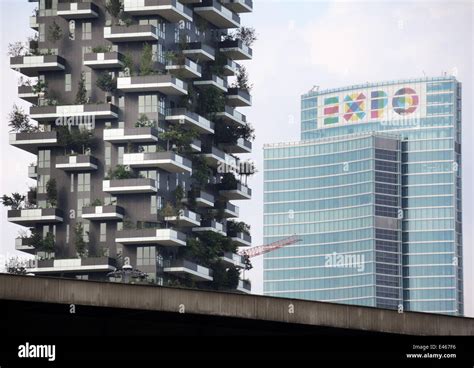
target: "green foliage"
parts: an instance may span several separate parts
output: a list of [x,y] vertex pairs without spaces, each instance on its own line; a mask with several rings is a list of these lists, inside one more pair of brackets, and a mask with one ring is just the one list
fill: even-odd
[[113,171],[112,168],[109,172],[108,177],[109,180],[114,180],[129,179],[138,178],[138,176],[135,172],[127,170],[126,166],[122,165],[117,165]]
[[38,79],[36,84],[33,86],[32,87],[32,92],[37,94],[41,93],[45,93],[48,86],[48,84],[47,82],[40,79]]
[[254,128],[249,124],[241,125],[237,126],[224,124],[215,124],[215,134],[214,138],[216,143],[222,143],[237,144],[238,139],[242,138],[251,141],[255,139]]
[[240,39],[246,46],[251,47],[258,38],[256,32],[255,28],[242,26],[242,27],[237,30],[233,35],[229,35],[228,34],[227,39]]
[[12,193],[11,197],[5,194],[4,194],[0,200],[5,207],[9,207],[13,210],[21,209],[26,197],[25,196],[18,193]]
[[114,91],[117,87],[117,82],[115,78],[109,73],[105,72],[100,74],[100,75],[97,79],[96,84],[98,88],[107,93],[110,93]]
[[155,127],[155,123],[152,119],[151,121],[146,114],[141,114],[135,125],[135,127]]
[[58,196],[56,179],[52,178],[46,183],[46,190],[47,200],[51,207],[56,207],[57,203],[57,194]]
[[107,0],[106,5],[105,7],[107,12],[113,17],[115,21],[119,18],[123,10],[123,5],[122,0]]
[[40,244],[40,248],[38,250],[50,253],[54,252],[55,248],[55,238],[53,233],[52,232],[48,232]]
[[227,221],[227,232],[230,233],[243,233],[249,235],[250,235],[250,231],[251,229],[250,225],[249,225],[244,222],[231,221]]
[[227,267],[222,262],[218,262],[212,267],[213,271],[213,277],[212,286],[217,290],[232,290],[237,288],[240,277],[240,273],[238,269],[234,266]]
[[75,103],[79,105],[82,105],[87,103],[87,91],[85,85],[86,81],[85,80],[85,75],[82,71],[81,76],[78,85],[78,90],[76,96]]
[[100,199],[96,199],[90,203],[89,206],[90,207],[95,207],[102,206],[103,204],[101,200]]
[[232,84],[231,88],[237,88],[250,92],[254,85],[249,82],[249,78],[247,70],[244,65],[239,65],[238,68],[236,77],[236,81]]
[[74,233],[75,237],[74,241],[77,253],[81,258],[85,256],[87,252],[87,244],[84,239],[84,228],[82,224],[83,223],[77,222],[74,228]]
[[199,264],[208,267],[210,267],[219,261],[219,257],[226,252],[235,252],[236,248],[230,238],[213,232],[201,232],[197,238],[188,238],[187,242],[187,246],[180,250],[184,258],[190,259]]
[[63,38],[63,32],[61,28],[56,22],[57,21],[53,21],[53,22],[48,28],[48,33],[47,35],[48,41],[55,43],[56,42]]
[[112,45],[98,45],[100,46],[93,47],[92,50],[93,53],[108,53],[112,51]]
[[168,142],[168,147],[171,143],[171,145],[175,145],[178,152],[183,153],[190,151],[190,144],[200,135],[196,129],[184,126],[183,124],[176,124],[178,125],[173,125],[165,132],[161,133],[160,138],[163,140]]
[[239,182],[233,173],[224,173],[221,178],[220,182],[223,189],[235,189],[236,186]]
[[128,70],[130,74],[130,76],[133,76],[135,73],[135,66],[132,53],[129,51],[128,51],[124,54],[123,63],[123,70]]
[[203,187],[208,184],[209,180],[212,175],[212,172],[207,163],[205,159],[201,156],[196,155],[192,157],[193,167],[193,172],[192,177],[196,183],[199,187]]
[[143,45],[143,48],[141,57],[140,68],[140,75],[149,75],[153,73],[153,57],[152,48],[151,44],[147,43]]
[[197,109],[197,113],[203,116],[209,117],[212,119],[215,113],[224,111],[225,107],[225,96],[223,92],[215,88],[211,87],[206,87],[200,92],[198,96]]
[[37,129],[30,122],[28,114],[25,113],[23,109],[15,104],[12,111],[8,116],[9,122],[8,126],[12,129],[10,131],[19,133],[24,132],[31,132]]
[[15,41],[17,42],[9,43],[8,46],[8,50],[7,55],[11,57],[15,57],[27,55],[29,50],[25,43],[20,41]]
[[66,149],[69,149],[75,152],[80,152],[84,154],[95,146],[95,141],[94,137],[93,132],[87,129],[81,128],[76,128],[69,130],[67,126],[62,126],[57,128],[58,136],[58,144]]

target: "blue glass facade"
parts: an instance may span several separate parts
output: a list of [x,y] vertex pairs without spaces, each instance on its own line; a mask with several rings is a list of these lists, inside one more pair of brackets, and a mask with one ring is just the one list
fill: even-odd
[[309,93],[301,97],[302,142],[269,145],[265,147],[264,242],[269,243],[294,234],[301,238],[301,242],[267,254],[264,260],[264,293],[268,295],[308,299],[418,311],[463,315],[461,159],[461,85],[452,76],[380,83]]

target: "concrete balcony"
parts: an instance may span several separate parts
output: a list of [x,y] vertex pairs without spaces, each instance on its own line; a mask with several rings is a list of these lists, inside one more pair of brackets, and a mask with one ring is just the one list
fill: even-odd
[[30,103],[35,104],[38,102],[39,94],[34,92],[32,86],[26,85],[22,85],[18,87],[18,97]]
[[157,184],[154,179],[144,178],[139,178],[135,179],[123,179],[103,180],[103,191],[107,193],[120,195],[121,194],[132,194],[153,193],[157,193]]
[[229,9],[225,7],[219,2],[215,0],[204,0],[199,4],[194,5],[194,11],[199,15],[215,26],[223,29],[240,27],[240,17],[235,13]]
[[99,7],[92,2],[70,2],[68,3],[59,3],[57,6],[57,15],[62,17],[68,20],[75,19],[88,19],[97,18],[99,15]]
[[165,262],[164,272],[171,274],[178,277],[188,278],[189,277],[195,281],[213,281],[212,270],[189,261],[185,260],[178,260],[180,261]]
[[222,3],[228,8],[236,13],[248,13],[253,11],[253,1],[251,0],[222,0]]
[[28,272],[36,274],[53,274],[66,273],[77,274],[97,272],[98,273],[107,273],[115,270],[117,265],[115,259],[107,257],[90,257],[86,258],[56,259],[35,261],[37,267],[29,268]]
[[171,74],[175,75],[179,77],[187,78],[191,79],[196,78],[202,78],[201,70],[201,66],[196,63],[189,58],[185,58],[181,61],[177,60],[171,60],[167,62],[166,70]]
[[238,207],[234,205],[229,202],[225,202],[220,208],[222,210],[222,214],[224,218],[238,218],[239,216],[239,207]]
[[215,147],[210,148],[212,149],[205,150],[201,154],[202,157],[204,157],[209,165],[214,168],[218,168],[220,166],[225,166],[236,169],[238,165],[238,160],[234,157],[222,151]]
[[104,39],[114,42],[131,42],[154,41],[158,41],[159,37],[158,30],[152,25],[132,25],[128,26],[116,26],[104,27]]
[[227,93],[226,94],[226,104],[233,107],[250,107],[252,104],[252,98],[250,94],[247,90],[236,88],[229,88]]
[[218,222],[214,220],[203,220],[200,225],[199,227],[195,227],[191,230],[194,232],[211,232],[219,234],[223,236],[227,235],[225,226],[221,223]]
[[55,120],[59,118],[63,119],[62,123],[67,123],[67,119],[72,118],[85,118],[83,122],[87,123],[90,118],[99,119],[114,119],[118,117],[119,109],[115,105],[108,103],[103,104],[68,105],[52,106],[30,106],[30,118],[39,121],[48,121]]
[[201,140],[195,139],[191,142],[190,147],[192,152],[195,153],[200,153],[202,150],[202,144]]
[[38,131],[38,132],[11,133],[10,132],[9,141],[10,145],[24,150],[31,153],[37,153],[38,148],[43,148],[59,146],[58,139],[56,131],[46,132],[42,132]]
[[190,227],[199,226],[201,222],[201,216],[189,210],[185,209],[184,210],[180,210],[178,215],[176,216],[169,216],[165,217],[165,221],[169,222],[173,224],[177,227]]
[[241,183],[237,183],[234,185],[223,186],[222,183],[219,188],[220,188],[219,193],[221,196],[226,198],[230,200],[244,200],[251,199],[252,195],[252,190],[246,186]]
[[215,61],[215,49],[201,42],[194,42],[192,43],[188,43],[183,51],[182,51],[184,55],[191,59],[195,61]]
[[122,61],[124,56],[118,52],[107,52],[105,53],[88,53],[84,54],[84,60],[83,64],[93,69],[115,69],[122,68],[124,65]]
[[123,220],[126,211],[122,207],[114,205],[110,205],[107,206],[83,207],[82,212],[82,218],[87,220],[94,221],[119,221]]
[[133,15],[141,16],[142,15],[157,15],[172,23],[176,23],[182,21],[188,21],[192,22],[193,18],[192,10],[182,4],[182,3],[175,0],[124,0],[124,11]]
[[124,92],[159,92],[168,95],[187,95],[187,83],[171,75],[149,75],[145,76],[119,77],[117,80],[117,88]]
[[63,214],[61,210],[56,208],[37,208],[33,209],[9,210],[7,215],[8,221],[16,224],[29,227],[33,227],[37,224],[50,224],[59,223],[63,222]]
[[248,140],[241,138],[239,138],[236,143],[228,144],[229,143],[224,143],[220,144],[220,147],[225,151],[229,153],[236,154],[251,153],[252,151],[252,144],[253,143]]
[[30,16],[29,19],[29,24],[30,28],[36,31],[38,31],[39,27],[38,21],[38,17],[36,16]]
[[55,55],[41,55],[37,56],[26,56],[10,57],[10,65],[11,69],[14,69],[27,76],[32,77],[36,76],[40,73],[56,71],[64,71],[65,69],[66,61],[62,57]]
[[155,229],[142,229],[124,230],[116,232],[116,243],[120,243],[126,245],[142,245],[146,244],[166,246],[174,247],[175,246],[186,246],[186,235],[178,231],[171,229]]
[[246,45],[240,40],[226,40],[219,43],[219,50],[223,53],[230,58],[234,60],[250,60],[253,56],[253,52],[251,48]]
[[71,156],[58,156],[56,159],[56,166],[55,164],[56,169],[61,169],[68,172],[70,171],[75,172],[83,172],[94,171],[98,169],[99,164],[98,160],[94,157],[89,155],[79,155],[75,156],[73,155]]
[[227,252],[221,257],[220,258],[221,260],[228,265],[233,266],[240,268],[245,268],[244,260],[243,257],[237,254],[231,252]]
[[242,125],[246,125],[246,115],[242,114],[236,110],[228,106],[225,106],[225,111],[216,113],[216,117],[220,118],[226,122],[226,123],[233,124]]
[[167,151],[165,152],[160,152],[128,153],[124,154],[123,160],[123,164],[135,168],[157,168],[172,173],[192,173],[192,162],[189,160],[171,151]]
[[30,238],[23,238],[19,237],[15,239],[15,250],[25,252],[30,254],[34,254],[35,252],[35,247],[33,246]]
[[103,134],[103,140],[107,142],[116,143],[129,143],[127,142],[136,143],[153,143],[158,141],[158,137],[159,133],[155,128],[149,127],[140,127],[138,128],[130,128],[108,129],[104,129]]
[[228,232],[228,236],[236,246],[241,247],[250,247],[252,244],[252,240],[251,236],[245,233],[241,232]]
[[32,165],[28,166],[28,177],[31,179],[37,180],[38,176],[38,166],[36,165]]
[[251,294],[251,285],[250,281],[246,280],[239,280],[238,286],[237,286],[236,290],[242,293],[249,294]]
[[235,76],[238,72],[238,67],[239,67],[237,63],[230,59],[227,59],[226,65],[225,63],[223,66],[223,71],[222,71],[224,76]]
[[194,81],[193,84],[197,87],[211,87],[215,88],[220,91],[225,93],[228,91],[227,82],[223,79],[219,77],[216,75],[213,75],[205,77],[203,79],[198,81]]
[[[206,192],[201,190],[202,191],[193,192],[189,192],[188,194],[188,198],[183,199],[183,203],[186,203],[195,202],[196,206],[202,208],[213,208],[215,204],[215,197],[212,195]],[[190,201],[189,197],[193,197],[195,199],[191,200]]]
[[201,134],[214,134],[214,124],[208,120],[201,116],[184,108],[178,108],[174,109],[167,109],[165,120],[172,123],[187,124],[193,127]]

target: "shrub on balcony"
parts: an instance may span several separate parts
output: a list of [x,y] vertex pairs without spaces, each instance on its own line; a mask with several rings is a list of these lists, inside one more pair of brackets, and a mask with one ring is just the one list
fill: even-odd
[[193,172],[192,177],[194,180],[197,187],[203,187],[210,182],[209,181],[212,176],[212,171],[208,165],[205,159],[201,156],[196,155],[192,157],[193,168]]
[[135,127],[140,128],[151,128],[156,126],[154,125],[156,125],[154,120],[150,120],[146,114],[141,114],[139,118],[135,124]]
[[53,21],[53,22],[48,28],[47,38],[49,42],[55,43],[63,38],[63,32],[61,28],[56,22],[57,21]]
[[225,96],[223,92],[215,88],[211,87],[206,87],[199,92],[197,96],[197,101],[196,112],[201,115],[212,119],[215,113],[224,111],[225,107]]
[[167,150],[170,150],[174,146],[177,152],[182,153],[190,152],[190,146],[193,141],[200,136],[197,130],[193,128],[187,127],[181,124],[176,125],[171,125],[168,130],[160,134],[161,139],[167,142]]
[[123,165],[117,165],[114,170],[110,169],[108,174],[106,178],[104,179],[109,180],[113,180],[130,179],[139,178],[140,176],[134,172],[132,171],[127,170],[127,168]]
[[231,86],[231,88],[237,88],[245,91],[250,92],[254,85],[249,82],[249,78],[247,70],[244,65],[239,65],[237,71],[236,79],[234,83]]
[[109,73],[108,72],[104,72],[100,74],[100,75],[97,79],[96,83],[97,87],[106,93],[107,95],[115,91],[117,87],[117,82],[115,78]]
[[48,253],[53,253],[55,250],[55,237],[53,233],[49,231],[39,244],[39,248],[35,248],[39,251],[42,251]]
[[28,132],[32,132],[37,131],[37,127],[33,126],[30,121],[28,116],[21,107],[19,107],[15,104],[12,111],[8,117],[9,121],[8,125],[11,129],[10,131],[18,133]]
[[149,75],[153,73],[153,53],[151,44],[147,43],[143,45],[143,48],[141,57],[140,68],[140,75],[144,76]]
[[19,41],[17,41],[8,44],[8,48],[7,55],[11,57],[15,57],[24,56],[29,54],[29,49],[27,45],[23,42]]
[[87,103],[87,90],[85,86],[86,81],[85,80],[85,75],[82,71],[81,76],[78,85],[78,90],[76,96],[75,103],[79,105],[83,105]]
[[251,229],[250,225],[249,225],[244,222],[231,221],[227,221],[227,229],[228,233],[243,233],[247,235],[250,235],[250,231]]
[[58,196],[56,179],[52,178],[46,183],[46,191],[47,201],[51,207],[56,207],[57,203],[57,194]]
[[41,94],[41,93],[45,94],[48,86],[48,84],[47,82],[40,79],[38,79],[36,84],[32,86],[32,92],[36,94]]
[[25,202],[25,196],[18,193],[12,193],[12,195],[11,196],[4,194],[0,200],[5,207],[9,207],[13,210],[21,209],[23,206]]
[[74,242],[76,249],[76,251],[79,257],[82,258],[86,256],[88,252],[87,248],[87,244],[84,239],[84,228],[82,224],[83,223],[77,222],[74,228],[74,238],[75,236]]
[[100,199],[96,199],[93,201],[87,206],[85,207],[99,207],[103,205],[102,201]]
[[107,0],[106,3],[106,7],[105,5],[106,10],[112,17],[115,22],[117,22],[120,18],[123,12],[123,1],[121,0]]
[[224,40],[228,40],[232,41],[237,40],[241,40],[247,47],[251,47],[258,38],[255,29],[251,27],[248,27],[242,26],[234,32],[230,34],[224,36]]
[[98,45],[100,46],[93,47],[91,51],[94,53],[108,53],[112,51],[112,46],[110,45]]
[[223,124],[215,124],[215,131],[214,140],[216,144],[223,143],[232,144],[236,144],[239,138],[241,138],[252,142],[255,138],[254,129],[251,125],[247,123],[248,124],[236,126]]

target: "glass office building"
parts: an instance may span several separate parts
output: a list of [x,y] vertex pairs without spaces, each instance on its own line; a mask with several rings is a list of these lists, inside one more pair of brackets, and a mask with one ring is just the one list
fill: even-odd
[[368,84],[322,91],[311,91],[301,97],[301,142],[265,145],[264,240],[266,244],[296,234],[301,241],[264,255],[264,293],[268,295],[388,308],[458,315],[463,315],[461,160],[461,84],[453,77],[438,77]]

